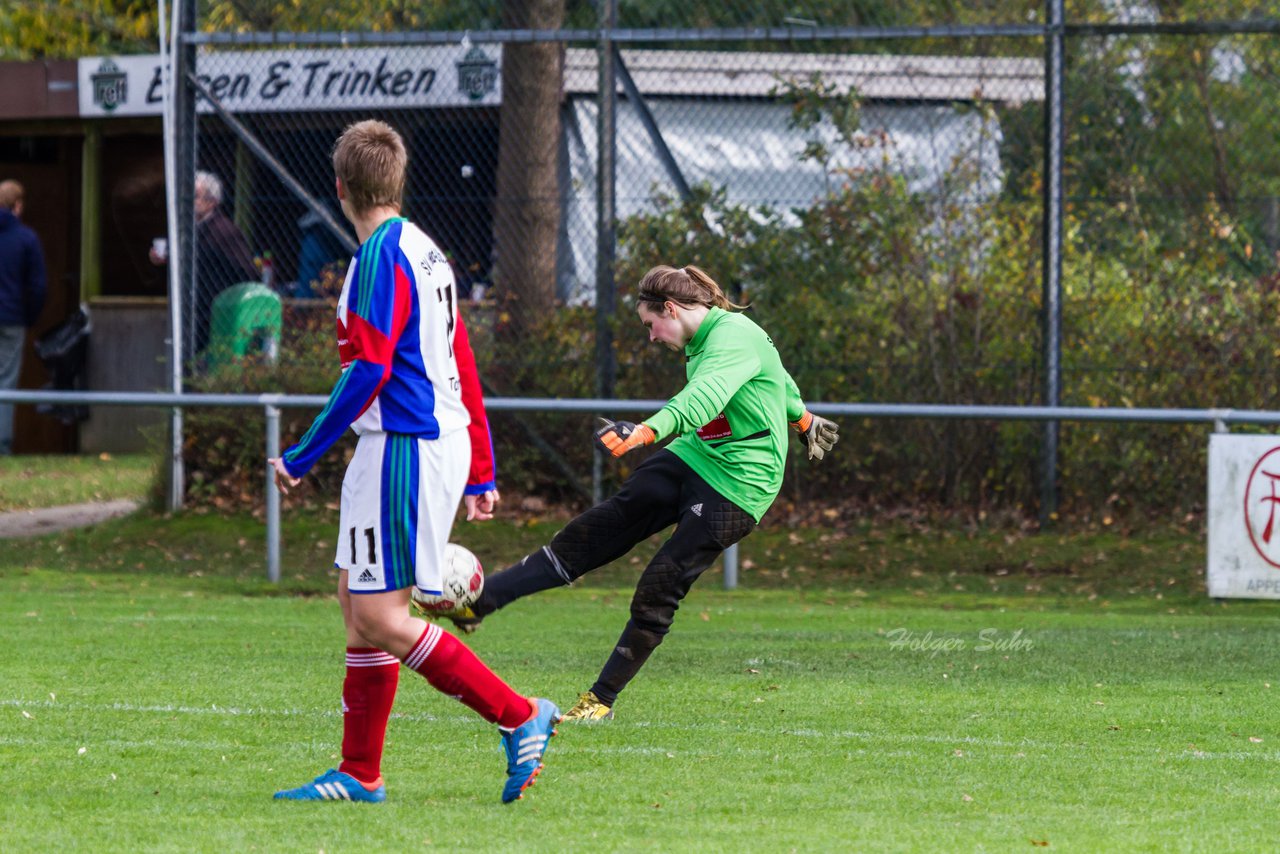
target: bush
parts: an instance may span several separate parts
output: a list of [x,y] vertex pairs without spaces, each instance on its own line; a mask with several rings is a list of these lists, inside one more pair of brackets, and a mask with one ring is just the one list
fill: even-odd
[[[1042,401],[1041,222],[1035,175],[1022,174],[998,196],[980,194],[962,162],[928,195],[891,170],[839,171],[829,150],[815,144],[807,154],[830,169],[827,195],[807,209],[780,210],[734,204],[722,188],[696,186],[688,199],[657,196],[651,210],[620,224],[617,278],[623,296],[614,323],[617,397],[666,398],[684,385],[683,361],[647,343],[635,318],[632,289],[655,263],[696,264],[709,271],[772,337],[807,401],[1036,405]],[[1275,409],[1280,391],[1272,365],[1278,300],[1273,273],[1256,259],[1245,227],[1212,204],[1178,213],[1145,209],[1137,192],[1130,203],[1073,203],[1067,210],[1063,274],[1062,405]],[[1037,511],[1042,426],[1027,422],[863,419],[842,424],[843,443],[823,465],[808,465],[795,442],[779,513],[802,507],[833,511],[932,506],[970,514],[1030,517]],[[1060,439],[1061,512],[1075,518],[1113,520],[1199,511],[1205,492],[1205,425],[1063,424]],[[520,306],[491,302],[465,310],[488,395],[579,398],[596,394],[595,312],[587,307],[560,307],[553,323],[520,326],[512,321]],[[580,414],[490,413],[503,487],[560,501],[583,502],[591,472],[590,420]],[[260,494],[261,425],[247,418],[199,412],[189,417],[188,468],[196,501],[232,502]],[[330,307],[287,318],[283,362],[289,370],[253,363],[201,379],[201,389],[327,393],[335,377]],[[856,100],[795,91],[798,124],[836,116],[837,145],[889,145],[859,136]],[[335,494],[346,456],[330,453],[317,470],[328,497]],[[285,437],[301,435],[310,419],[290,410]],[[638,459],[628,458],[608,475],[623,477]]]
[[[703,187],[687,202],[660,198],[658,211],[626,223],[620,232],[626,259],[619,280],[633,283],[654,263],[697,263],[721,278],[773,338],[807,400],[1025,405],[1041,402],[1040,240],[1037,206],[1006,198],[950,208],[914,194],[896,177],[877,175],[851,181],[817,205],[790,216],[735,207],[720,193]],[[1278,295],[1231,260],[1242,238],[1214,211],[1164,234],[1134,227],[1130,211],[1090,212],[1092,226],[1112,235],[1105,253],[1094,252],[1082,238],[1079,213],[1069,215],[1064,266],[1063,406],[1273,409],[1278,391],[1271,367]],[[785,493],[795,503],[864,507],[941,506],[981,514],[1005,509],[1029,516],[1037,510],[1041,425],[1031,423],[868,419],[844,426],[844,442],[828,464],[791,466]],[[1206,425],[1065,424],[1059,441],[1062,512],[1078,517],[1113,518],[1132,509],[1157,514],[1198,510],[1204,496]],[[681,385],[670,373],[637,371],[627,392],[656,397]],[[646,360],[629,353],[619,358],[639,367]]]

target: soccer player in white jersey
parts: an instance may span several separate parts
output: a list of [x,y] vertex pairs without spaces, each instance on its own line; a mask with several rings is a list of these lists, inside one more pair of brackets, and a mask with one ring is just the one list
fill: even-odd
[[333,158],[338,198],[362,245],[350,264],[338,305],[336,330],[342,371],[326,405],[301,440],[270,461],[278,488],[287,493],[349,426],[360,436],[342,485],[336,566],[339,570],[338,595],[346,631],[346,673],[342,693],[343,731],[341,764],[305,785],[275,793],[278,799],[382,802],[387,795],[379,767],[401,662],[443,693],[457,698],[499,728],[509,763],[502,802],[516,801],[541,771],[543,753],[561,713],[549,700],[518,695],[456,637],[408,613],[412,585],[440,593],[440,568],[459,500],[465,497],[468,519],[491,519],[498,500],[489,432],[474,359],[456,303],[454,275],[441,249],[422,231],[399,215],[408,158],[400,135],[386,123],[370,120],[348,126],[335,145]]

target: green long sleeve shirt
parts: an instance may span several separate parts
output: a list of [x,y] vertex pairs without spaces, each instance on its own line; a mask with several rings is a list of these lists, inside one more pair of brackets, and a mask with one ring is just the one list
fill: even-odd
[[748,317],[713,307],[685,348],[688,384],[654,415],[644,421],[655,433],[657,441],[676,434],[668,447],[710,485],[759,521],[776,497],[782,484],[788,438],[788,422],[800,419],[805,407],[797,386],[785,368],[769,336]]

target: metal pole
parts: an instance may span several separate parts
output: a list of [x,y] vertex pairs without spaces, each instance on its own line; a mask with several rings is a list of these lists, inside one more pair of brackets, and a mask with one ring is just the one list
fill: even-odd
[[[171,360],[170,370],[173,394],[183,394],[185,341],[194,342],[194,336],[185,336],[182,322],[184,311],[194,317],[195,238],[193,185],[197,159],[195,91],[186,83],[187,73],[195,70],[196,46],[185,38],[197,29],[197,0],[177,0],[174,5],[170,47],[172,52],[165,94],[165,122],[172,128],[173,140],[166,144],[166,192],[168,213],[169,269]],[[172,512],[182,509],[185,495],[185,472],[183,455],[184,414],[179,406],[171,412],[170,428],[168,509]]]
[[[1240,424],[1265,425],[1280,428],[1280,410],[1241,410],[1226,408],[1197,408],[1052,407],[1029,406],[849,403],[813,403],[808,407],[816,414],[853,418],[887,418],[1081,422],[1233,425]],[[320,409],[329,402],[325,395],[204,393],[134,392],[17,390],[0,390],[0,403],[102,406],[191,407],[265,407]],[[602,411],[651,413],[668,402],[661,399],[622,399],[495,397],[485,401],[488,411],[519,412],[525,411],[587,414]]]
[[[616,308],[616,289],[614,281],[616,200],[616,133],[617,81],[612,32],[617,23],[617,0],[603,0],[599,7],[600,36],[598,44],[597,191],[596,333],[597,398],[612,398],[616,377],[612,322]],[[593,465],[593,496],[598,503],[602,497],[602,471],[600,451],[596,452]]]
[[[248,149],[310,213],[315,214],[328,231],[348,253],[355,254],[359,247],[349,232],[324,204],[311,195],[306,189],[254,134],[230,112],[197,76],[193,67],[187,74],[187,82],[212,108],[218,116],[241,143],[241,150]],[[237,194],[237,205],[243,197]]]
[[[266,526],[267,568],[269,581],[276,583],[280,581],[280,516],[281,510],[279,492],[275,485],[275,469],[268,463],[266,485]],[[266,452],[268,460],[280,456],[280,408],[274,405],[268,405],[264,407],[266,426]]]
[[592,457],[592,468],[591,501],[595,504],[599,504],[603,499],[603,474],[604,470],[603,461],[603,452],[597,449]]
[[647,103],[634,82],[616,43],[612,43],[612,49],[617,76],[622,85],[629,104],[631,105],[645,130],[652,146],[682,200],[688,201],[692,194],[689,184],[665,140]]
[[[1043,190],[1043,313],[1044,407],[1060,406],[1061,373],[1063,194],[1063,138],[1064,36],[1064,0],[1046,0],[1047,25],[1045,57],[1045,150]],[[1047,421],[1044,426],[1042,443],[1040,521],[1043,528],[1056,520],[1058,505],[1057,481],[1059,421]]]
[[725,590],[733,590],[737,588],[738,584],[738,569],[739,565],[738,544],[736,543],[727,548],[723,554],[723,573],[724,577],[723,584]]
[[[169,265],[167,271],[170,324],[169,361],[171,390],[175,395],[183,392],[182,298],[181,255],[178,237],[177,175],[179,170],[175,116],[174,69],[177,58],[172,52],[178,48],[183,16],[183,0],[175,0],[168,32],[160,32],[162,74],[166,75],[162,92],[163,110],[167,238],[169,253]],[[173,407],[170,414],[168,491],[165,505],[171,513],[182,509],[185,490],[185,471],[183,461],[184,414],[181,407]]]

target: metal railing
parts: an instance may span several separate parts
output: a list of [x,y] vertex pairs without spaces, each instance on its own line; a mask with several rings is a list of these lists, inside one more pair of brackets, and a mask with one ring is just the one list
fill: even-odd
[[[835,417],[947,419],[1056,422],[1163,423],[1210,423],[1214,432],[1228,432],[1232,424],[1280,425],[1280,411],[1255,411],[1224,408],[1188,409],[1154,409],[1111,407],[1072,407],[851,403],[811,403],[808,408],[816,414]],[[0,403],[24,404],[140,406],[180,409],[188,407],[233,407],[262,409],[265,417],[265,459],[280,454],[280,413],[283,408],[322,408],[329,398],[321,395],[247,394],[183,394],[140,392],[0,391]],[[603,412],[631,412],[652,413],[667,403],[664,399],[622,400],[593,398],[559,399],[516,397],[495,397],[485,400],[488,411],[577,412],[591,414]],[[265,465],[266,557],[268,579],[274,583],[280,579],[280,500],[272,469]],[[736,589],[738,581],[738,557],[736,544],[724,552],[724,588]]]

